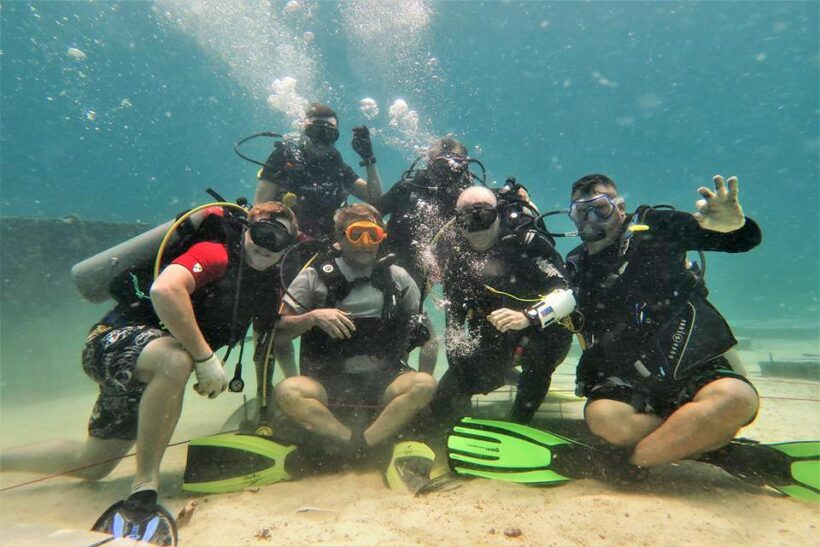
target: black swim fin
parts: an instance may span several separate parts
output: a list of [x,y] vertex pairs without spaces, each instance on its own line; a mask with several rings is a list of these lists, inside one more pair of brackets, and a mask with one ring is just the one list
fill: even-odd
[[172,515],[161,505],[157,503],[147,503],[134,500],[134,496],[114,504],[101,515],[92,527],[92,531],[102,532],[110,535],[117,539],[122,538],[162,546],[176,546],[178,542],[178,536],[176,524]]
[[787,496],[805,501],[820,502],[820,441],[801,441],[770,444],[763,444],[752,440],[740,438],[732,441],[726,446],[699,456],[697,460],[711,464],[744,481],[755,485],[770,487]]
[[455,424],[447,439],[448,461],[452,470],[458,474],[535,485],[552,485],[563,484],[573,479],[593,477],[599,469],[599,456],[593,448],[558,435],[515,423],[464,417]]

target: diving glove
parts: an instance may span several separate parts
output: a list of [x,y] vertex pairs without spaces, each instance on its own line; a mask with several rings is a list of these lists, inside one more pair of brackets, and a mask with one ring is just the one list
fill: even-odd
[[197,381],[193,386],[195,391],[201,395],[206,396],[212,399],[216,397],[227,389],[228,384],[228,380],[223,368],[223,364],[215,352],[204,361],[194,362],[194,369]]
[[362,159],[361,165],[369,165],[375,163],[375,159],[369,130],[365,125],[353,127],[353,137],[351,145],[353,149]]

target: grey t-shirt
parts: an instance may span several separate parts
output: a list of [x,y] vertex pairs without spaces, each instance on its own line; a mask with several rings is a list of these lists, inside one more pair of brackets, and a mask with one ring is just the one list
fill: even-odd
[[[326,284],[322,281],[313,266],[305,269],[293,280],[283,301],[297,313],[304,313],[308,310],[297,304],[296,300],[312,309],[327,307],[325,303],[328,291]],[[384,293],[368,283],[362,284],[356,283],[347,296],[336,304],[336,308],[351,314],[354,322],[356,318],[380,317],[382,313]],[[399,309],[408,315],[418,313],[420,294],[418,287],[406,270],[394,264],[391,268],[392,277],[404,295],[398,304]],[[345,360],[344,371],[358,373],[379,369],[386,364],[367,356],[357,356]],[[370,276],[372,268],[361,268],[349,264],[341,258],[336,258],[335,262],[343,276],[348,281]]]

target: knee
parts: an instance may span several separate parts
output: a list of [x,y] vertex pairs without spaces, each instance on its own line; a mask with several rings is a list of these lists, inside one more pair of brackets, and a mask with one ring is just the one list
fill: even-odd
[[154,377],[160,377],[162,381],[184,390],[193,369],[193,364],[190,356],[185,351],[179,350],[174,350],[169,352],[164,361],[163,366],[158,369],[157,373]]
[[740,427],[748,423],[757,413],[759,405],[759,397],[755,390],[748,384],[740,380],[727,378],[716,382],[712,387],[710,395],[716,403],[720,419],[728,425]]
[[420,373],[415,373],[413,384],[410,390],[410,395],[413,400],[417,402],[419,406],[423,406],[432,401],[436,394],[437,388],[437,383],[433,376],[427,373],[418,372]]
[[607,443],[618,446],[630,446],[635,444],[641,439],[636,439],[633,433],[626,424],[624,420],[611,414],[597,410],[593,407],[588,407],[585,413],[585,420],[591,432],[606,441]]
[[310,388],[303,380],[304,378],[300,376],[296,376],[285,379],[276,386],[275,391],[275,399],[282,409],[291,408],[301,400],[308,398],[321,399],[321,395]]

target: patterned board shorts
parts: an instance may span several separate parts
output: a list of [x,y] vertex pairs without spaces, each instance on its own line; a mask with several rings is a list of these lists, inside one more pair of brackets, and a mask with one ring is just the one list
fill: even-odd
[[98,324],[89,332],[83,352],[82,365],[87,375],[100,386],[100,393],[93,409],[88,428],[89,435],[96,438],[132,440],[136,439],[139,403],[146,386],[132,377],[139,355],[149,342],[170,334],[155,327],[142,325],[131,325],[119,327],[113,327],[103,324]]

